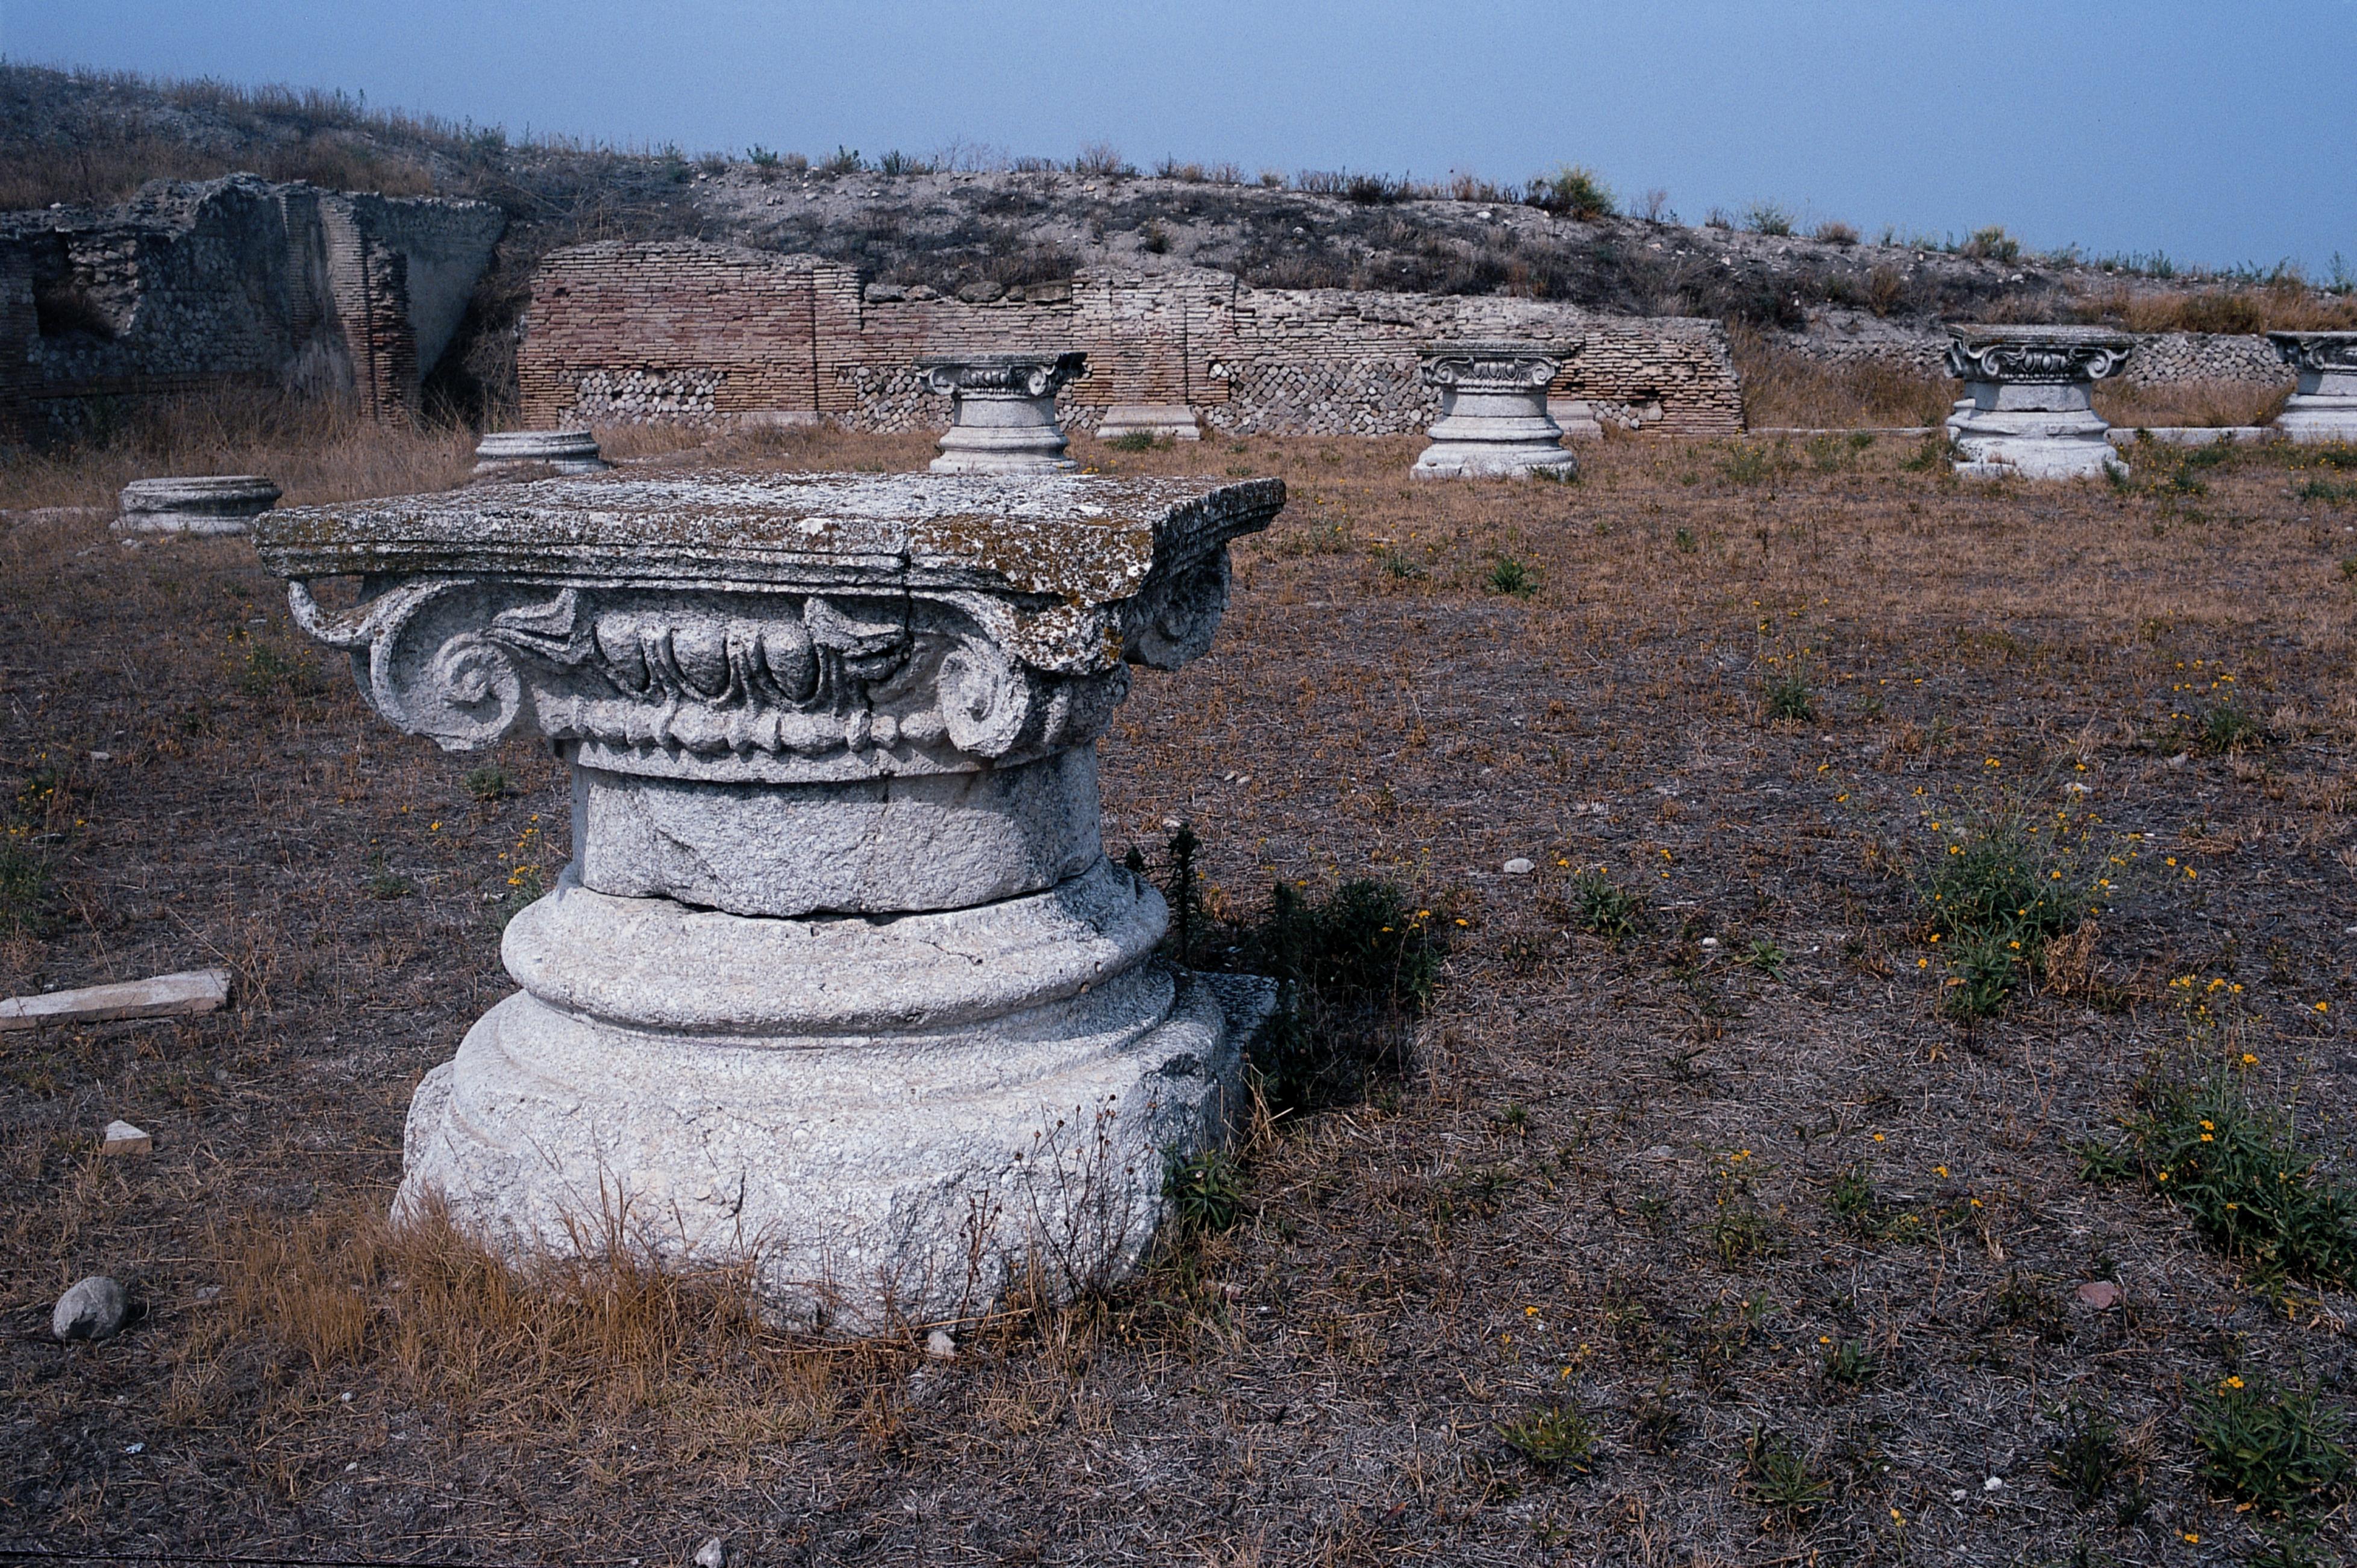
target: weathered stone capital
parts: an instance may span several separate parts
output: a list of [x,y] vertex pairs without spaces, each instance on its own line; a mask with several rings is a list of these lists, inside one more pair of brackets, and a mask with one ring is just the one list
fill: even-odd
[[2317,373],[2357,371],[2357,331],[2273,331],[2266,335],[2282,361],[2300,372]]
[[[529,726],[600,770],[712,783],[833,783],[1009,767],[1095,740],[1128,689],[1125,661],[1173,670],[1207,650],[1226,604],[1229,539],[1265,527],[1284,502],[1280,480],[1204,488],[1197,482],[1092,477],[717,475],[565,479],[274,514],[256,536],[265,564],[286,579],[295,617],[310,635],[350,652],[362,693],[392,724],[456,750],[486,746]],[[360,575],[360,602],[331,610],[313,595],[314,579]]]
[[2055,326],[1954,324],[1948,328],[1952,339],[1945,357],[1950,374],[1967,381],[1997,384],[2056,384],[2089,382],[2117,374],[2136,345],[2132,335],[2100,328]]
[[1495,341],[1446,341],[1419,348],[1420,373],[1425,383],[1440,389],[1464,391],[1543,389],[1550,384],[1566,361],[1578,352],[1580,344]]
[[1081,377],[1086,367],[1086,355],[1082,351],[1023,353],[983,353],[921,357],[916,366],[930,389],[937,393],[954,396],[992,395],[1034,399],[1051,397],[1064,385]]

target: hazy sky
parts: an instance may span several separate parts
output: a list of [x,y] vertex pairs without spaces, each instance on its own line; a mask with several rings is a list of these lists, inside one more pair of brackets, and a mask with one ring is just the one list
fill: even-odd
[[1086,5],[865,0],[832,5],[686,0],[504,4],[495,0],[0,0],[0,52],[12,60],[362,90],[372,105],[683,150],[932,151],[956,139],[1058,158],[1102,140],[1143,165],[1165,156],[1285,169],[1348,167],[1437,177],[1460,168],[1514,182],[1563,161],[1592,165],[1625,197],[1660,187],[1686,220],[1771,199],[1803,217],[1937,234],[2000,222],[2041,249],[2075,242],[2095,252],[2155,252],[2209,265],[2298,260],[2320,280],[2338,252],[2357,270],[2357,124],[2348,97],[2357,72],[2357,0],[1694,0],[1573,4],[1119,0]]

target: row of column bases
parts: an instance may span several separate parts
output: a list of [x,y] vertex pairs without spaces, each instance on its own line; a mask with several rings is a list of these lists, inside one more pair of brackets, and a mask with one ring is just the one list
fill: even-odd
[[[1952,326],[1947,368],[1967,385],[1943,428],[1956,449],[1955,472],[1975,478],[2072,478],[2126,472],[2107,424],[2091,406],[2094,382],[2119,373],[2136,345],[2128,334],[2091,327],[1966,324]],[[1576,342],[1438,342],[1419,349],[1421,378],[1441,393],[1441,413],[1411,472],[1416,478],[1573,477],[1578,466],[1549,406],[1548,387],[1580,346]],[[1003,473],[1076,469],[1054,407],[1058,392],[1085,371],[1082,351],[946,355],[917,361],[927,386],[952,400],[952,418],[931,469],[944,473]],[[2357,443],[2357,331],[2278,331],[2267,337],[2298,377],[2298,388],[2269,431],[2249,433],[2304,443]],[[238,532],[279,498],[278,487],[259,475],[144,479],[124,488],[118,530],[124,532]],[[589,431],[522,431],[486,435],[477,451],[479,478],[512,478],[538,472],[585,473],[608,467]],[[1182,407],[1138,404],[1110,409],[1097,434],[1197,439],[1192,415]],[[1601,434],[1591,421],[1575,434]]]
[[[1952,327],[1947,367],[1967,388],[1944,427],[1956,450],[1955,471],[1970,478],[2082,478],[2126,469],[2112,447],[2110,427],[2091,406],[2094,381],[2120,372],[2135,345],[2133,337],[2102,328],[1962,324]],[[1410,470],[1415,478],[1572,477],[1577,465],[1549,407],[1548,390],[1578,343],[1497,341],[1437,342],[1419,349],[1421,378],[1441,394],[1441,417],[1426,431],[1430,443]],[[952,399],[952,421],[931,467],[937,472],[999,472],[1075,468],[1055,412],[1055,393],[1084,370],[1083,353],[941,357],[918,362],[929,386]],[[2357,442],[2357,332],[2276,332],[2269,339],[2298,377],[2298,388],[2273,428],[2276,436],[2300,442]]]

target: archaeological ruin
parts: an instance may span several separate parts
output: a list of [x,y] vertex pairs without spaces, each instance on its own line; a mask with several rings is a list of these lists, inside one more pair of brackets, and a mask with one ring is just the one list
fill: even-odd
[[2303,443],[2357,442],[2357,331],[2285,331],[2267,334],[2269,341],[2298,377],[2297,390],[2276,422],[2276,428],[2291,440]]
[[350,396],[375,418],[404,422],[415,413],[421,378],[447,349],[506,221],[497,208],[479,202],[346,194],[240,175],[201,183],[155,183],[122,208],[56,208],[0,214],[0,441],[69,433],[85,426],[100,404],[156,395],[256,387]]
[[1432,344],[1419,352],[1421,378],[1441,394],[1440,416],[1426,431],[1430,442],[1410,470],[1415,478],[1501,478],[1546,471],[1566,477],[1577,472],[1576,459],[1562,445],[1564,431],[1549,415],[1548,390],[1579,347],[1540,343],[1467,341]]
[[254,475],[153,478],[133,481],[120,491],[114,531],[125,534],[156,533],[239,533],[247,532],[252,519],[273,507],[283,495],[279,487],[266,477]]
[[1057,411],[1066,429],[1177,435],[1200,424],[1227,434],[1398,435],[1422,431],[1438,414],[1439,392],[1419,375],[1418,348],[1434,340],[1582,341],[1549,389],[1618,425],[1680,435],[1728,435],[1741,430],[1740,392],[1721,324],[1698,318],[1606,317],[1563,304],[1496,295],[1438,296],[1334,290],[1256,290],[1219,271],[1183,269],[1150,274],[1082,268],[1070,280],[950,298],[919,286],[866,285],[848,266],[702,242],[613,242],[554,252],[537,272],[518,369],[524,421],[538,426],[653,420],[718,425],[830,418],[859,430],[946,428],[948,402],[915,371],[917,359],[1017,349],[1084,352],[1088,371],[1061,392]]
[[524,476],[531,470],[543,467],[557,474],[576,474],[600,471],[608,467],[594,433],[584,430],[499,431],[482,435],[476,448],[475,475],[479,478]]
[[[670,1263],[748,1262],[772,1311],[812,1326],[855,1331],[970,1316],[1028,1269],[1060,1292],[1103,1283],[1138,1258],[1160,1215],[1166,1162],[1223,1138],[1239,1090],[1241,1048],[1275,1005],[1271,982],[1196,974],[1153,957],[1168,918],[1161,896],[1103,854],[1094,746],[1129,688],[1128,663],[1175,671],[1208,650],[1229,594],[1228,541],[1266,528],[1284,504],[1284,485],[1065,475],[615,474],[272,513],[254,536],[306,631],[351,656],[368,703],[398,729],[467,751],[523,730],[552,742],[573,771],[574,858],[554,890],[513,917],[501,952],[522,991],[493,1006],[417,1090],[406,1125],[401,1208],[445,1200],[460,1223],[517,1249],[562,1249],[618,1231]],[[313,596],[314,581],[359,575],[365,596],[337,609]]]
[[951,420],[930,469],[938,473],[1009,473],[1066,470],[1080,467],[1069,455],[1069,443],[1057,419],[1056,394],[1083,371],[1087,358],[1080,352],[972,354],[919,359],[916,367],[929,390],[950,400]]
[[1951,373],[1966,383],[1967,397],[1947,421],[1947,431],[1960,455],[1953,466],[1957,474],[1977,478],[2067,478],[2097,477],[2124,467],[2107,438],[2108,424],[2091,406],[2093,382],[2118,373],[2135,345],[2126,334],[2100,328],[1963,324],[1952,327],[1948,362]]

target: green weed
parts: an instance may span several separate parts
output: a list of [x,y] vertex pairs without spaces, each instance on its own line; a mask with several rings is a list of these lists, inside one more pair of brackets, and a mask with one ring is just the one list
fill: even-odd
[[2345,1491],[2352,1471],[2352,1455],[2341,1439],[2343,1421],[2339,1411],[2320,1406],[2312,1388],[2278,1385],[2255,1373],[2250,1379],[2229,1375],[2214,1391],[2194,1402],[2189,1416],[2202,1455],[2203,1477],[2222,1495],[2273,1516],[2291,1514]]
[[1172,1158],[1165,1173],[1164,1195],[1179,1224],[1198,1232],[1217,1232],[1232,1228],[1242,1215],[1246,1184],[1241,1164],[1223,1149],[1207,1149],[1183,1160]]
[[1113,437],[1104,443],[1111,449],[1123,452],[1138,453],[1153,450],[1156,446],[1156,438],[1147,431],[1134,431]]
[[2094,1505],[2127,1466],[2118,1443],[2119,1428],[2101,1408],[2073,1401],[2051,1415],[2060,1431],[2046,1457],[2047,1473],[2082,1509]]
[[2050,942],[2077,929],[2085,908],[2085,890],[2071,886],[2054,835],[2034,832],[2014,814],[1999,814],[1951,836],[1921,880],[1934,939],[1944,941],[1948,972],[1942,1007],[1953,1016],[1979,1019],[1997,1012],[2023,976],[2035,972]]
[[2322,1167],[2322,1155],[2305,1147],[2294,1115],[2252,1103],[2245,1076],[2238,1067],[2221,1066],[2198,1078],[2178,1073],[2151,1074],[2138,1085],[2139,1112],[2126,1122],[2126,1148],[2148,1186],[2184,1210],[2204,1240],[2244,1264],[2262,1283],[2287,1277],[2316,1284],[2342,1285],[2357,1279],[2357,1193]]
[[1770,723],[1789,721],[1806,724],[1814,722],[1816,716],[1813,691],[1805,671],[1796,663],[1775,668],[1767,675],[1762,685],[1762,709],[1766,720]]
[[1532,1463],[1544,1469],[1562,1467],[1584,1472],[1588,1469],[1596,1442],[1595,1431],[1579,1412],[1564,1406],[1551,1406],[1534,1411],[1496,1428],[1499,1438]]
[[1253,1066],[1264,1095],[1276,1110],[1316,1108],[1357,1093],[1371,1072],[1398,1060],[1405,1042],[1405,1022],[1427,1003],[1437,986],[1446,949],[1446,923],[1430,909],[1414,908],[1402,889],[1384,882],[1363,878],[1344,884],[1322,901],[1311,901],[1291,884],[1276,885],[1266,918],[1243,931],[1224,956],[1231,967],[1275,978],[1281,986],[1280,1012],[1254,1048]]
[[1831,1483],[1816,1476],[1807,1457],[1780,1434],[1755,1425],[1746,1441],[1744,1487],[1746,1495],[1770,1510],[1771,1517],[1789,1527],[1804,1521],[1831,1498]]
[[1537,575],[1524,564],[1512,557],[1501,555],[1495,561],[1486,579],[1487,585],[1493,592],[1517,596],[1528,596],[1536,592],[1538,585]]
[[1616,944],[1639,933],[1644,922],[1644,906],[1637,896],[1616,886],[1601,869],[1580,872],[1569,888],[1569,906],[1572,923],[1577,929],[1604,938]]
[[511,780],[502,768],[494,764],[477,768],[467,774],[462,782],[467,792],[478,801],[490,801],[501,798],[512,788]]

